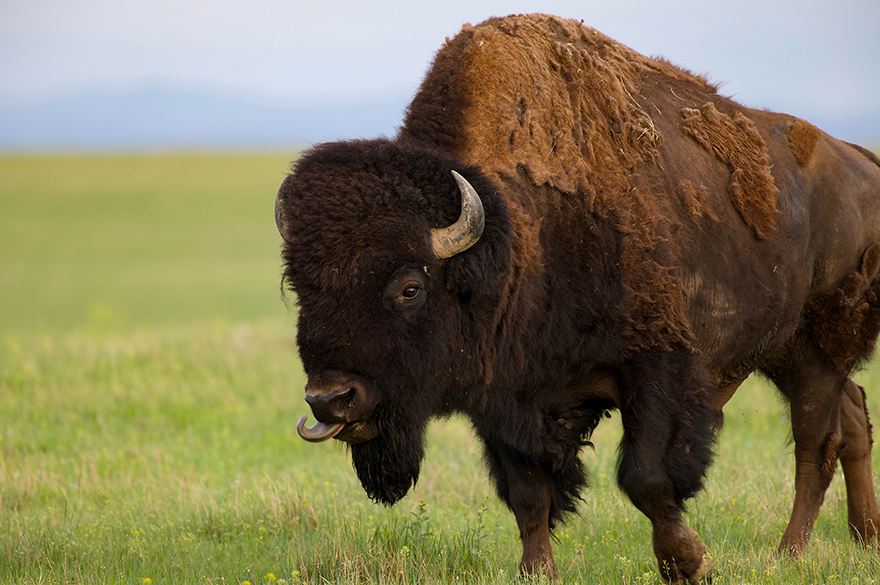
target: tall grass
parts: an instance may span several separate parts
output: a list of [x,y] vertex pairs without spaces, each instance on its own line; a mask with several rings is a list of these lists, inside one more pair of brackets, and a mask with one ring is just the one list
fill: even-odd
[[[371,503],[360,488],[344,448],[336,443],[306,444],[297,438],[293,424],[306,407],[302,399],[303,376],[295,354],[294,331],[278,294],[277,234],[272,221],[271,202],[287,164],[283,157],[180,157],[0,158],[0,275],[13,274],[13,279],[0,278],[0,578],[0,583],[453,583],[515,583],[520,551],[515,522],[488,485],[479,446],[466,421],[456,418],[434,422],[428,436],[428,453],[417,487],[391,510]],[[687,519],[711,550],[717,583],[876,583],[880,574],[880,555],[851,544],[846,527],[846,501],[840,472],[832,484],[807,554],[796,562],[772,556],[792,508],[794,468],[785,407],[765,383],[750,379],[725,409],[726,422],[704,493],[690,503]],[[583,457],[592,478],[577,514],[558,530],[554,547],[563,583],[658,583],[648,523],[614,485],[619,416],[601,423]],[[880,414],[880,370],[862,373],[872,411]],[[874,469],[880,469],[880,449],[874,451]]]

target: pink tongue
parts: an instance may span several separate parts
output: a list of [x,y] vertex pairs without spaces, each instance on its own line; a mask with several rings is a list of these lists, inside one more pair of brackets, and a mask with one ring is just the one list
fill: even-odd
[[308,415],[304,414],[300,418],[297,425],[297,431],[300,437],[305,440],[311,442],[321,442],[329,439],[335,436],[345,427],[345,423],[337,423],[329,424],[318,422],[313,427],[305,427],[305,425]]

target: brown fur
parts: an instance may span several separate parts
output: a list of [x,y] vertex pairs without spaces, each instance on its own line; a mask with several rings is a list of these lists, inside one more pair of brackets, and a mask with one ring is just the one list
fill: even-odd
[[683,312],[683,288],[679,280],[673,276],[671,268],[662,265],[654,259],[655,249],[661,241],[669,240],[671,234],[662,232],[669,224],[661,221],[649,198],[634,188],[629,194],[626,218],[641,218],[632,226],[621,252],[620,263],[626,276],[623,283],[626,294],[621,300],[622,313],[627,319],[624,332],[631,348],[646,349],[653,347],[661,347],[668,350],[676,343],[689,346],[693,336]]
[[819,130],[811,124],[801,119],[796,119],[790,124],[789,143],[796,159],[800,166],[806,166],[810,161],[819,138]]
[[709,195],[707,186],[701,184],[699,188],[695,188],[691,182],[687,180],[682,180],[679,184],[678,194],[681,200],[682,205],[687,209],[690,215],[701,218],[705,217],[714,222],[718,222],[718,218],[707,201]]
[[[569,204],[553,198],[568,197],[602,217],[615,216],[626,238],[622,252],[625,298],[620,300],[629,315],[627,334],[632,349],[691,342],[692,336],[682,309],[682,289],[660,248],[669,238],[672,227],[663,223],[642,192],[632,188],[629,180],[636,162],[655,160],[662,139],[646,109],[636,99],[642,74],[651,70],[693,84],[706,92],[715,92],[707,81],[662,61],[646,58],[593,29],[576,22],[541,14],[490,20],[477,27],[465,26],[460,34],[439,51],[433,67],[412,104],[401,137],[419,139],[429,130],[459,135],[452,152],[466,163],[479,165],[489,177],[499,182],[523,181],[550,188],[545,206],[560,208]],[[534,201],[525,201],[522,208],[536,222],[546,211],[534,209]],[[443,98],[437,102],[435,94],[441,87]]]
[[873,427],[870,421],[870,416],[867,407],[867,396],[863,387],[858,385],[862,399],[862,407],[864,414],[864,418],[866,426],[867,442],[870,451],[874,445],[873,434]]
[[821,484],[826,490],[832,479],[837,467],[837,463],[844,446],[841,436],[837,433],[832,433],[827,435],[820,451],[820,457],[819,474]]
[[[477,28],[466,28],[438,54],[435,64],[454,59],[457,63],[456,75],[468,91],[461,126],[464,136],[457,154],[466,161],[478,161],[495,177],[515,178],[522,171],[535,185],[549,185],[567,194],[586,193],[599,198],[612,197],[627,187],[626,174],[606,172],[606,169],[630,170],[637,159],[653,157],[660,139],[649,116],[633,100],[635,73],[650,66],[650,61],[595,31],[569,21],[553,18],[512,17],[501,21],[489,21]],[[412,114],[418,113],[418,100],[412,105]],[[614,203],[604,201],[599,210]],[[431,75],[423,87],[431,85]],[[462,51],[457,45],[468,43]],[[543,58],[535,59],[536,50]]]
[[734,204],[748,225],[752,226],[759,238],[768,239],[775,230],[774,220],[777,213],[776,202],[779,192],[770,173],[770,162],[767,148],[754,123],[738,111],[733,119],[718,110],[714,104],[710,102],[702,106],[702,110],[686,108],[681,111],[685,119],[684,131],[728,166],[731,172],[729,190]]

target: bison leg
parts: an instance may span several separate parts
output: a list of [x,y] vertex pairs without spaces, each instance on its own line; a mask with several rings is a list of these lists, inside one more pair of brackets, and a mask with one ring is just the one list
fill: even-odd
[[[705,557],[707,550],[696,533],[682,522],[682,505],[676,501],[674,487],[658,461],[640,457],[622,459],[619,483],[636,507],[649,518],[652,524],[652,538],[653,548],[662,577],[669,583],[697,582],[710,575],[711,565]],[[645,445],[643,451],[652,451],[652,445]],[[623,448],[632,450],[635,445],[631,444]],[[645,442],[650,442],[650,437],[644,436]]]
[[866,546],[870,546],[871,542],[880,545],[877,541],[880,528],[880,512],[876,501],[872,475],[871,452],[872,444],[871,425],[869,421],[864,390],[851,380],[847,380],[841,400],[841,424],[845,446],[839,457],[845,478],[847,496],[849,528],[853,538]]
[[558,577],[558,573],[550,542],[549,516],[551,503],[549,482],[544,470],[533,464],[524,476],[517,476],[513,484],[511,503],[519,529],[523,552],[520,568],[522,574],[533,575],[542,573],[553,581]]
[[640,360],[622,369],[620,379],[621,411],[624,433],[621,444],[618,482],[636,507],[648,517],[652,524],[652,543],[662,577],[670,583],[693,583],[710,578],[711,565],[706,556],[706,549],[695,531],[682,522],[683,501],[697,494],[702,485],[702,481],[711,459],[711,448],[714,441],[715,407],[709,389],[709,383],[696,365],[692,354],[686,351],[649,354],[645,352]]
[[795,445],[795,497],[790,521],[783,535],[777,552],[798,556],[802,554],[807,545],[826,492],[834,474],[843,444],[840,421],[841,405],[840,395],[847,376],[834,370],[812,344],[807,343],[790,353],[801,357],[775,369],[766,372],[790,402],[792,432]]
[[526,575],[538,575],[542,573],[551,580],[558,579],[558,572],[550,543],[551,475],[539,465],[517,456],[506,448],[493,445],[488,441],[484,440],[486,458],[499,495],[513,512],[519,529],[523,550],[519,573]]

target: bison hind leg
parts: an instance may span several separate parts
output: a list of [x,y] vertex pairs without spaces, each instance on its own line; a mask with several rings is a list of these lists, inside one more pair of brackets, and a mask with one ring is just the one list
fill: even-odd
[[880,518],[873,486],[870,454],[872,442],[871,429],[862,389],[848,378],[849,373],[873,352],[880,327],[880,243],[875,242],[864,252],[860,269],[846,277],[840,285],[811,302],[806,311],[806,325],[793,339],[786,353],[771,366],[762,368],[790,401],[796,461],[795,500],[790,521],[778,550],[800,555],[806,545],[839,458],[846,480],[849,523],[853,537],[867,544],[878,537]]
[[822,350],[805,335],[799,334],[787,354],[777,365],[763,370],[789,401],[795,456],[795,495],[790,520],[776,552],[799,556],[805,550],[828,488],[845,445],[841,417],[844,405],[841,399],[848,382],[846,374],[838,371],[823,354]]
[[841,426],[845,445],[840,457],[846,485],[849,529],[853,538],[867,547],[873,545],[880,548],[880,510],[876,500],[872,476],[871,451],[873,443],[871,426],[867,408],[864,389],[851,380],[847,380],[841,400]]

